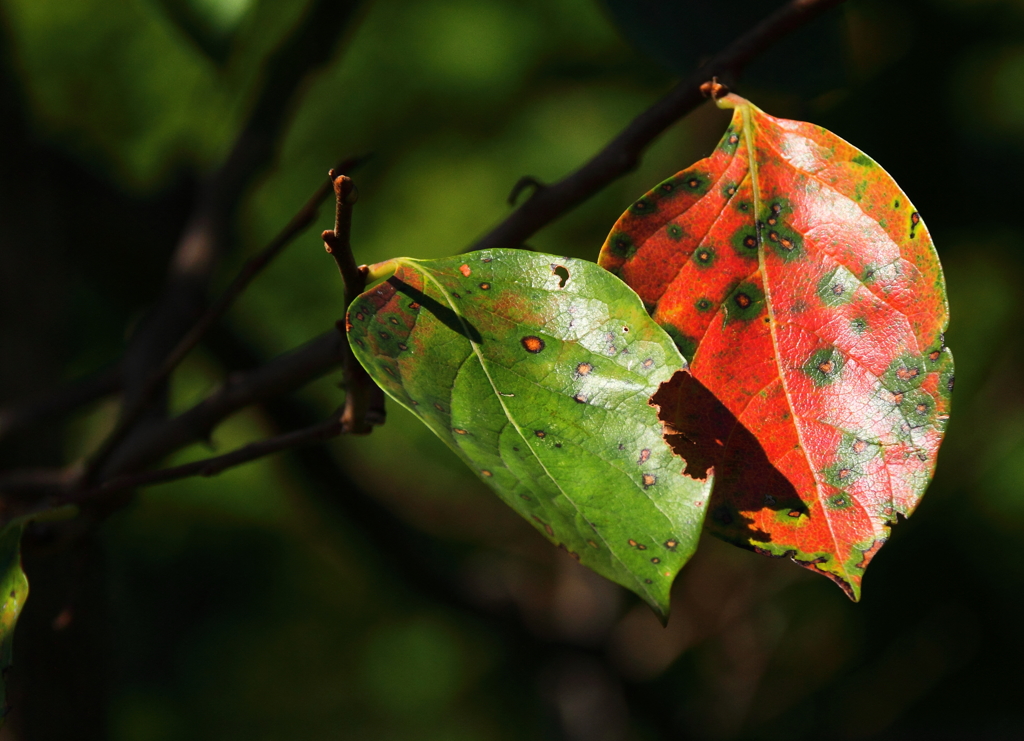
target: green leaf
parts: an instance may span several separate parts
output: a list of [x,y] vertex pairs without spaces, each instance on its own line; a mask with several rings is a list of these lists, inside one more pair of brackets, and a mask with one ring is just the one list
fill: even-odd
[[662,426],[648,401],[659,385],[686,364],[667,334],[651,320],[636,294],[616,277],[589,262],[515,250],[495,250],[430,261],[401,258],[371,268],[371,277],[395,270],[392,277],[354,300],[346,319],[354,355],[393,399],[412,411],[442,439],[513,509],[584,565],[639,594],[662,618],[667,620],[671,582],[694,551],[704,517],[710,481],[682,476],[682,463],[662,440]]
[[0,725],[8,710],[6,699],[6,674],[12,662],[12,648],[14,628],[28,595],[29,585],[21,565],[20,543],[24,525],[24,519],[18,519],[5,526],[0,532],[0,599]]

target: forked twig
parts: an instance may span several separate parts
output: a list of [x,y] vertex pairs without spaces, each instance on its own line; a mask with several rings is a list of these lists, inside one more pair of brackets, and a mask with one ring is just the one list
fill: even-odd
[[[202,339],[212,326],[221,318],[248,287],[256,276],[296,237],[316,219],[321,204],[330,192],[332,186],[329,182],[320,186],[288,223],[261,252],[249,259],[227,288],[181,339],[164,361],[149,377],[139,393],[121,415],[117,425],[93,457],[87,469],[86,479],[91,480],[131,429],[139,420],[153,396],[179,364]],[[336,168],[340,172],[350,172],[366,159],[355,157],[344,161]]]
[[[324,231],[322,235],[326,250],[335,259],[344,282],[344,304],[347,310],[353,300],[364,290],[366,281],[366,269],[358,267],[352,253],[350,236],[351,230],[352,207],[358,198],[352,179],[331,169],[330,176],[336,195],[336,217],[334,230]],[[342,419],[346,432],[353,434],[368,434],[373,426],[383,424],[385,417],[384,394],[354,356],[347,340],[347,320],[338,323],[337,328],[345,336],[345,356],[344,367],[346,398]]]

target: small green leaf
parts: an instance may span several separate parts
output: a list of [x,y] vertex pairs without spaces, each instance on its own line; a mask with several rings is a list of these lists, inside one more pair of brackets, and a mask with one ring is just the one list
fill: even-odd
[[24,525],[24,519],[17,519],[0,530],[0,610],[0,725],[8,710],[6,699],[6,674],[12,662],[12,648],[14,628],[28,595],[29,585],[21,566],[20,543]]
[[662,618],[667,620],[671,582],[696,548],[711,482],[682,476],[683,465],[662,439],[662,426],[648,401],[659,385],[686,364],[670,338],[648,315],[636,294],[617,278],[590,262],[516,250],[494,250],[432,261],[401,258],[371,268],[371,277],[394,271],[393,277],[355,299],[347,314],[348,335],[356,356],[375,380],[394,399],[412,411],[442,439],[513,509],[584,565],[639,594]]

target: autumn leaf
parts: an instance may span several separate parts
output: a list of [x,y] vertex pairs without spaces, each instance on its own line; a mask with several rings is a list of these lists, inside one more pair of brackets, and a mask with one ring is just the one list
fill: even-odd
[[702,527],[710,480],[682,476],[682,464],[662,439],[662,426],[647,400],[684,362],[668,335],[651,320],[633,290],[593,263],[516,250],[490,250],[428,262],[402,258],[371,267],[371,276],[393,275],[355,300],[346,315],[349,337],[355,355],[374,379],[391,397],[414,413],[470,466],[502,499],[546,537],[589,568],[636,592],[664,619],[668,616],[669,589],[678,571],[693,553]]
[[821,126],[771,117],[737,95],[728,95],[717,102],[735,111],[730,125],[712,155],[669,179],[635,202],[615,225],[601,252],[600,263],[632,287],[689,360],[692,378],[681,373],[655,396],[670,440],[692,469],[714,465],[717,479],[707,526],[722,538],[766,554],[788,557],[835,580],[856,601],[865,567],[888,537],[890,525],[913,512],[931,478],[948,417],[953,380],[953,360],[942,339],[949,319],[942,272],[926,226],[904,193],[877,163]]

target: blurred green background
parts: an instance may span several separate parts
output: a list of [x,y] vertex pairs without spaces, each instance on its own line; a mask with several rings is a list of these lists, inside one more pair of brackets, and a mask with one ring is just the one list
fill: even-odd
[[[1024,579],[1024,337],[1016,318],[1024,300],[1024,239],[1019,202],[1024,155],[1024,3],[1020,0],[853,0],[760,59],[738,90],[770,113],[820,123],[869,153],[894,176],[924,214],[945,266],[953,321],[948,336],[958,368],[952,423],[928,497],[872,563],[859,605],[824,578],[708,539],[677,581],[667,630],[632,596],[584,570],[509,512],[412,416],[390,404],[388,424],[369,436],[270,459],[219,475],[151,488],[74,543],[36,549],[25,558],[33,589],[15,640],[11,719],[0,739],[267,739],[1001,739],[1024,738],[1022,693]],[[111,365],[156,297],[200,178],[223,160],[249,108],[265,61],[307,10],[303,0],[0,0],[0,400],[23,398]],[[271,164],[247,189],[216,289],[281,228],[343,156],[374,153],[359,173],[353,240],[359,262],[457,253],[507,214],[510,187],[524,174],[553,181],[580,165],[701,58],[778,3],[741,1],[723,18],[717,4],[562,0],[371,0],[363,5],[329,63],[307,79]],[[285,351],[331,328],[343,312],[340,281],[316,234],[331,223],[325,208],[320,220],[270,267],[173,378],[172,408],[182,411],[215,389],[227,373]],[[528,241],[533,249],[594,259],[610,225],[638,194],[711,150],[728,117],[707,104],[659,138],[638,169]],[[275,433],[306,413],[321,418],[342,401],[336,372],[287,399],[236,414],[209,441],[176,454],[168,464],[202,457]],[[0,446],[3,466],[61,465],[94,450],[117,417],[109,400]]]

